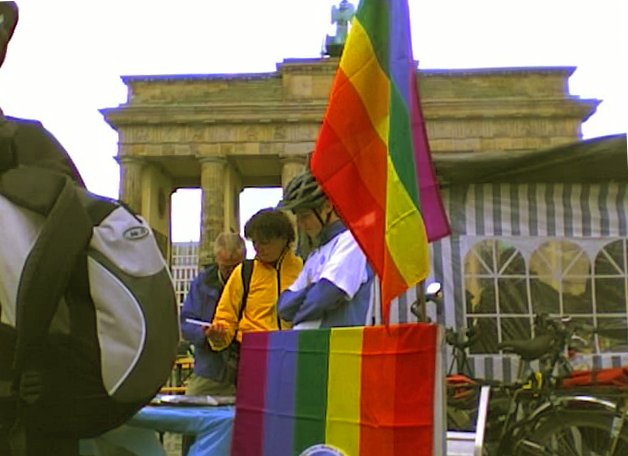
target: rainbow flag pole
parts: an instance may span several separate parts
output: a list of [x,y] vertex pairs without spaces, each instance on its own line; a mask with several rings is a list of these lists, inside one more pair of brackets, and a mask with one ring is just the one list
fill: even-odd
[[437,240],[450,234],[450,229],[440,196],[431,157],[418,94],[416,65],[412,52],[408,0],[361,0],[354,17],[334,81],[327,110],[311,161],[312,171],[370,261],[381,281],[382,320],[389,322],[390,301],[427,277],[429,270],[428,242]]

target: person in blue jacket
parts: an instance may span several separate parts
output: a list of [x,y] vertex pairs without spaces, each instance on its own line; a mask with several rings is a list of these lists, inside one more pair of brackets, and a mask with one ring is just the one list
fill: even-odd
[[[232,272],[245,258],[246,251],[245,242],[238,233],[220,233],[214,242],[215,263],[209,265],[198,274],[192,282],[180,314],[181,332],[184,339],[192,343],[194,350],[194,371],[187,382],[186,395],[208,395],[227,396],[235,394],[235,386],[228,375],[226,360],[226,352],[217,352],[212,350],[208,341],[208,331],[224,286]],[[187,322],[187,318],[208,322],[206,326]]]
[[314,248],[308,255],[302,271],[295,282],[281,294],[278,303],[280,318],[292,322],[295,329],[344,326],[358,326],[365,325],[371,300],[371,287],[374,276],[365,256],[352,234],[345,226],[312,174],[307,171],[292,180],[286,187],[283,198],[278,205],[279,209],[290,210],[295,214],[300,231],[309,237]]

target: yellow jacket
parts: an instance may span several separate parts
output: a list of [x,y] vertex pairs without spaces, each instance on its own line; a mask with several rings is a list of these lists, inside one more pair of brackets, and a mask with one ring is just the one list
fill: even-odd
[[240,265],[232,272],[226,284],[218,303],[213,321],[223,323],[226,327],[227,338],[221,343],[208,342],[214,350],[222,350],[230,344],[237,330],[237,340],[241,342],[242,338],[242,333],[247,332],[274,330],[280,329],[278,323],[277,303],[280,292],[289,287],[297,278],[303,266],[302,259],[296,256],[292,250],[288,250],[274,267],[255,258],[248,296],[242,319],[238,325],[238,317],[243,294],[243,286]]

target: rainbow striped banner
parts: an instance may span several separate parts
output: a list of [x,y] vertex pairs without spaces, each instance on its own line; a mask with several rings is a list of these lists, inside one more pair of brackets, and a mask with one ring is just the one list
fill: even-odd
[[428,241],[434,241],[450,234],[450,228],[440,195],[431,157],[417,89],[417,69],[412,53],[408,5],[407,0],[362,0],[354,17],[333,85],[327,110],[310,165],[313,173],[333,203],[337,211],[353,234],[380,278],[382,290],[382,315],[385,322],[389,321],[390,301],[410,287],[425,279],[429,271]]
[[441,334],[438,326],[429,324],[406,324],[401,325],[255,333],[247,333],[242,343],[232,450],[232,456],[295,456],[316,445],[325,444],[337,448],[347,456],[416,455],[443,455],[443,423],[442,377],[440,355]]

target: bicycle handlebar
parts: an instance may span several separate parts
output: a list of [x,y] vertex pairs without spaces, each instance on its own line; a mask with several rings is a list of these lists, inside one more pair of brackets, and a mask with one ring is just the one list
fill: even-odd
[[445,338],[448,344],[456,348],[463,350],[473,345],[478,339],[479,341],[480,333],[477,328],[476,324],[468,328],[461,332],[453,330],[452,328],[447,328]]

